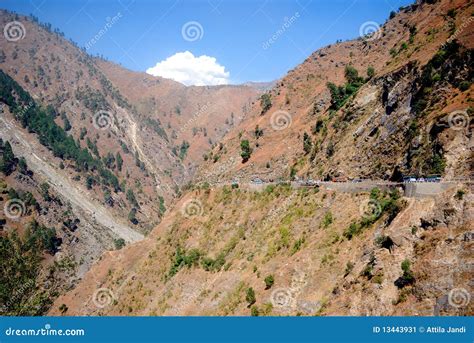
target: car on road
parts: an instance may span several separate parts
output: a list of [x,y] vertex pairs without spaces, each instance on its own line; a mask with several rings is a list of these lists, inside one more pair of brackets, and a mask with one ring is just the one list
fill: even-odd
[[403,178],[403,182],[406,183],[410,183],[417,182],[417,178],[414,176],[404,176]]
[[264,183],[262,179],[258,178],[254,178],[251,182],[255,184],[262,184]]

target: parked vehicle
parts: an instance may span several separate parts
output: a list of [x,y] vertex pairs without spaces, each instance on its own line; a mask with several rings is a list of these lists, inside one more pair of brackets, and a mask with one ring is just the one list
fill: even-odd
[[408,183],[417,182],[417,178],[414,176],[404,176],[403,178],[403,182],[406,183]]

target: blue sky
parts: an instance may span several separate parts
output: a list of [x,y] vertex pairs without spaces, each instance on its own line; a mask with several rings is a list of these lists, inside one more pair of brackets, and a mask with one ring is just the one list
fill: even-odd
[[[143,71],[155,66],[154,72],[182,76],[183,83],[192,83],[194,78],[212,83],[224,79],[231,83],[239,83],[247,81],[270,81],[280,77],[300,63],[312,52],[339,39],[343,40],[358,37],[361,25],[367,22],[382,24],[388,18],[390,11],[414,2],[410,0],[265,0],[258,1],[242,0],[192,0],[188,1],[170,0],[163,1],[141,0],[0,0],[0,7],[23,14],[33,14],[44,22],[48,22],[62,31],[81,46],[90,45],[90,54],[99,54],[132,70]],[[91,45],[91,40],[109,23],[112,25]],[[156,67],[157,63],[172,57],[172,58]],[[204,54],[209,59],[197,59]],[[174,56],[187,51],[191,53]]]

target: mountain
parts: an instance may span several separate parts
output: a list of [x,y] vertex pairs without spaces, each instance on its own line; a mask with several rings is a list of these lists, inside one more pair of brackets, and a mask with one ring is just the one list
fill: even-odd
[[[469,86],[472,78],[472,62],[473,34],[469,2],[457,1],[450,3],[442,1],[432,5],[421,2],[400,11],[393,19],[388,21],[372,36],[335,44],[316,51],[303,63],[292,70],[269,91],[236,130],[229,134],[211,154],[219,156],[217,163],[209,162],[202,167],[203,180],[212,175],[214,181],[228,180],[232,177],[247,179],[258,176],[268,179],[288,178],[292,175],[305,176],[321,179],[331,179],[335,177],[395,179],[401,174],[443,174],[450,178],[468,176],[471,170],[465,160],[469,158],[470,136],[461,134],[467,130],[449,130],[449,121],[460,124],[460,129],[467,128],[471,110]],[[242,164],[240,143],[248,139],[252,152],[248,161]],[[446,14],[452,6],[458,10],[452,17]],[[445,56],[451,54],[450,47],[457,51],[451,57]],[[453,36],[461,46],[458,52]],[[429,80],[424,79],[428,72],[432,74]]]
[[[5,29],[0,48],[1,162],[0,182],[2,186],[1,205],[5,210],[0,214],[2,252],[13,259],[2,260],[2,265],[11,272],[2,276],[2,284],[7,284],[0,298],[7,299],[23,282],[28,281],[28,289],[17,294],[16,302],[10,301],[2,314],[41,314],[48,310],[50,303],[59,293],[74,286],[104,251],[122,248],[126,244],[142,240],[162,219],[166,209],[172,205],[203,159],[202,155],[214,145],[231,126],[239,122],[245,111],[260,93],[253,88],[244,86],[185,87],[173,81],[132,72],[104,60],[90,56],[73,42],[66,40],[60,31],[35,19],[0,10],[0,23]],[[129,80],[135,80],[134,87],[127,84]],[[27,255],[34,250],[34,258]],[[53,282],[55,287],[47,288]]]
[[[472,249],[473,241],[472,148],[473,14],[474,6],[470,0],[421,1],[392,13],[380,30],[370,35],[319,49],[280,80],[251,107],[238,125],[232,128],[209,153],[181,197],[147,238],[117,251],[108,252],[90,270],[76,287],[56,300],[49,314],[82,315],[472,315]],[[415,177],[442,176],[442,183],[395,184],[408,175]],[[336,180],[308,188],[297,179]]]
[[[180,83],[143,73],[133,72],[106,61],[98,61],[100,68],[113,83],[131,102],[138,112],[138,119],[142,127],[153,126],[155,120],[160,123],[160,131],[164,131],[163,135],[166,137],[174,154],[179,156],[183,160],[186,176],[185,181],[189,181],[194,171],[203,161],[203,156],[220,141],[222,137],[234,127],[239,124],[261,92],[257,88],[245,85],[239,86],[184,86]],[[150,156],[154,156],[158,147],[144,139],[143,145]],[[180,180],[181,185],[184,180]]]

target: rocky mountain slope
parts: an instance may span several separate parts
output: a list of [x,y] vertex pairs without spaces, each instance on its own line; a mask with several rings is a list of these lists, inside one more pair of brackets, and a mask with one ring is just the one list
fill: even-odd
[[[472,252],[473,203],[472,184],[465,180],[472,175],[472,104],[473,2],[464,0],[420,1],[395,13],[375,34],[319,49],[280,81],[256,103],[239,125],[230,131],[212,151],[186,193],[145,240],[104,255],[75,289],[57,299],[50,313],[72,315],[456,315],[473,315]],[[422,176],[440,173],[445,180],[458,180],[445,192],[419,198],[405,197],[399,188],[348,193],[327,188],[295,188],[286,182],[259,187],[247,181],[258,176],[266,180],[287,181],[298,176],[325,179],[368,178],[378,180],[398,180],[407,173]],[[239,187],[230,182],[239,179]]]
[[195,170],[203,161],[203,157],[211,148],[215,147],[222,137],[240,123],[247,114],[253,103],[257,99],[261,92],[257,87],[250,86],[227,86],[199,87],[195,86],[185,87],[180,83],[142,73],[132,72],[106,61],[98,61],[99,66],[113,83],[131,102],[136,108],[138,113],[137,120],[140,124],[140,131],[144,131],[142,145],[144,150],[151,156],[155,154],[157,147],[153,142],[153,135],[146,131],[155,128],[156,122],[160,123],[162,135],[166,137],[174,154],[181,158],[185,166],[185,178],[178,180],[179,185],[190,180]]
[[[172,205],[181,187],[191,178],[196,167],[203,160],[197,147],[207,151],[227,130],[216,126],[235,113],[236,123],[259,92],[256,88],[244,86],[224,87],[185,87],[172,81],[131,72],[89,55],[48,24],[39,23],[35,17],[27,17],[0,10],[0,23],[4,30],[0,47],[0,139],[9,146],[7,155],[0,160],[2,167],[11,152],[13,157],[8,172],[1,173],[3,195],[0,204],[5,211],[0,212],[2,252],[8,255],[16,251],[22,258],[15,262],[5,259],[1,265],[9,270],[2,276],[9,280],[15,272],[15,265],[23,271],[36,268],[38,272],[12,279],[0,297],[7,296],[24,281],[29,285],[18,299],[18,304],[40,301],[41,305],[11,308],[7,306],[2,313],[40,314],[47,310],[50,302],[60,293],[75,284],[104,251],[121,248],[126,244],[141,240],[160,222],[167,207]],[[67,277],[60,279],[55,287],[47,290],[47,280],[63,262],[69,267]],[[135,85],[147,97],[142,98],[124,88],[120,78],[132,75],[137,79],[146,78]],[[151,108],[147,105],[162,96],[169,98],[165,105]],[[19,218],[10,218],[7,211],[11,203],[19,213]],[[193,125],[200,125],[200,139],[193,138]],[[205,113],[197,118],[194,112],[206,104]],[[28,260],[28,249],[34,249],[37,254],[34,259]],[[166,116],[177,115],[179,120],[164,121]],[[29,174],[19,172],[18,160]],[[204,139],[203,127],[213,131]],[[24,229],[34,222],[33,226],[35,233]],[[47,232],[47,243],[38,239]],[[34,210],[29,208],[28,201],[37,204]],[[58,245],[48,251],[42,245]],[[34,194],[34,200],[23,198]],[[210,107],[210,102],[221,107]],[[218,101],[224,97],[228,102]]]
[[[57,300],[51,314],[61,314],[60,308],[67,308],[66,315],[357,315],[431,315],[435,313],[457,315],[473,313],[472,304],[465,300],[473,290],[469,280],[472,273],[472,195],[463,185],[438,198],[409,199],[399,198],[396,193],[348,194],[324,190],[293,189],[283,185],[275,187],[270,186],[263,191],[224,188],[216,190],[199,189],[189,193],[146,240],[103,256],[101,262],[94,266],[77,288]],[[364,215],[360,208],[371,201],[382,206],[375,216]]]
[[[469,162],[472,143],[471,127],[472,113],[472,58],[473,38],[472,1],[450,1],[418,2],[401,10],[371,35],[325,47],[315,52],[303,63],[295,68],[261,99],[261,106],[256,106],[242,124],[230,133],[212,153],[213,157],[202,168],[201,179],[228,180],[233,177],[247,179],[258,176],[267,179],[289,178],[296,175],[324,179],[338,177],[396,179],[402,174],[442,174],[450,178],[466,176],[470,173]],[[241,143],[248,140],[250,153],[243,163]]]

